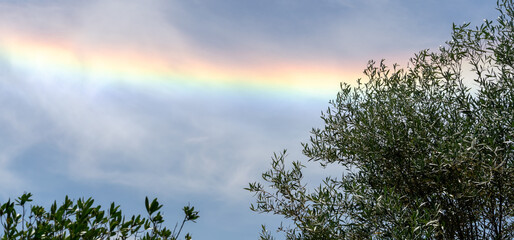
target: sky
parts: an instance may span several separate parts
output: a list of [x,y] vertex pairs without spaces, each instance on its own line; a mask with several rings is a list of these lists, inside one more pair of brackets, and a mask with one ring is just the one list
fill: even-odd
[[88,1],[46,0],[0,0],[0,143],[0,203],[26,192],[33,193],[35,203],[47,207],[55,200],[62,202],[67,194],[73,199],[93,197],[98,204],[118,203],[126,214],[144,214],[144,196],[160,199],[166,221],[171,227],[182,218],[181,207],[190,204],[200,211],[198,222],[184,227],[197,239],[258,239],[261,223],[273,228],[282,221],[281,217],[254,213],[248,209],[254,197],[244,189],[249,182],[260,181],[260,174],[269,168],[273,153],[288,149],[288,161],[299,160],[306,162],[309,187],[328,175],[339,175],[341,169],[334,165],[324,169],[306,159],[301,153],[301,143],[309,141],[310,129],[324,126],[319,116],[335,97],[341,82],[356,83],[368,61],[386,59],[386,64],[406,66],[409,58],[422,49],[436,49],[450,39],[452,23],[480,24],[484,19],[496,19],[495,1],[471,0],[212,0],[148,0],[94,0]]

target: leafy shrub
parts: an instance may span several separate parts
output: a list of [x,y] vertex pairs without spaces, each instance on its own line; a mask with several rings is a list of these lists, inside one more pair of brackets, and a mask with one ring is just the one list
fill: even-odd
[[[94,202],[92,198],[73,201],[66,196],[63,203],[59,206],[55,200],[48,211],[42,206],[34,205],[30,207],[30,211],[27,215],[27,203],[32,201],[32,193],[25,193],[14,201],[9,200],[0,206],[0,222],[4,235],[0,235],[1,239],[118,239],[162,239],[177,240],[185,223],[189,221],[195,222],[199,217],[198,212],[194,208],[186,205],[183,209],[185,216],[179,227],[177,222],[173,231],[163,226],[164,220],[159,210],[163,207],[156,199],[150,202],[147,196],[145,200],[145,206],[148,215],[146,219],[140,215],[128,217],[123,216],[119,205],[112,203],[106,211],[100,205],[93,206]],[[191,235],[187,233],[184,239],[191,239]]]

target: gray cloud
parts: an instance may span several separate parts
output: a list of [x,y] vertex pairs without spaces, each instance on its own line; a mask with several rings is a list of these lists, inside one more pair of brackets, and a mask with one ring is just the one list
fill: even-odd
[[[96,82],[93,76],[56,76],[46,72],[39,72],[32,75],[14,74],[15,81],[1,82],[9,90],[2,107],[3,131],[9,132],[12,138],[2,158],[4,163],[11,163],[17,153],[49,141],[69,159],[59,159],[59,171],[69,173],[68,178],[104,181],[143,188],[154,183],[156,189],[166,188],[181,191],[228,191],[245,180],[252,170],[261,165],[273,151],[280,150],[285,143],[308,135],[307,130],[311,125],[319,123],[316,118],[324,103],[302,109],[304,102],[281,104],[262,101],[256,104],[234,104],[234,101],[256,101],[241,96],[231,99],[213,95],[204,95],[187,92],[176,94],[172,90],[164,92],[118,88],[114,85]],[[320,59],[365,59],[376,53],[400,52],[425,44],[430,45],[438,39],[438,35],[430,36],[422,21],[437,21],[437,12],[430,14],[423,10],[430,5],[390,1],[284,1],[247,2],[235,1],[151,1],[143,3],[136,1],[51,2],[47,3],[0,4],[3,26],[55,37],[60,36],[72,39],[78,50],[83,46],[122,46],[149,53],[168,52],[177,62],[192,55],[210,60],[234,61],[295,60],[299,58]],[[314,112],[312,118],[302,119],[306,110]],[[294,128],[304,133],[291,135]],[[66,77],[79,78],[69,81]]]
[[[202,209],[202,220],[212,224],[209,230],[198,231],[208,238],[215,227],[218,232],[219,217],[227,209],[235,213],[247,210],[248,194],[241,189],[249,182],[260,179],[260,173],[268,167],[273,152],[289,148],[289,160],[305,159],[300,153],[300,142],[308,140],[310,127],[321,126],[319,112],[326,108],[328,99],[317,99],[279,93],[255,92],[245,93],[232,89],[215,90],[200,86],[188,87],[102,81],[93,74],[60,73],[46,69],[29,69],[18,66],[5,56],[0,56],[0,180],[1,197],[11,197],[25,189],[35,189],[40,192],[75,191],[84,185],[90,186],[91,191],[107,195],[113,192],[139,192],[174,199],[196,196],[206,202],[224,203],[223,211],[212,213]],[[337,0],[219,1],[61,1],[0,1],[0,31],[11,29],[53,39],[66,38],[77,50],[77,57],[95,47],[133,49],[150,55],[166,53],[172,64],[186,64],[190,57],[238,65],[304,60],[308,62],[335,62],[343,67],[346,63],[362,62],[362,69],[368,58],[395,58],[406,61],[403,56],[426,47],[437,46],[449,37],[450,23],[454,21],[482,19],[486,3],[475,1],[471,5],[464,1],[396,1],[392,0],[370,1]],[[313,185],[326,173],[337,176],[343,169],[333,168],[323,170],[310,163],[306,174]],[[226,218],[223,232],[235,231],[231,224],[240,220]],[[257,228],[237,231],[256,232],[260,223],[251,222]],[[210,205],[205,208],[216,209]]]

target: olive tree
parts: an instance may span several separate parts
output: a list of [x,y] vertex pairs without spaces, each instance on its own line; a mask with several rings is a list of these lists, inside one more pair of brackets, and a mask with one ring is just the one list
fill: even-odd
[[[356,85],[341,84],[341,90],[322,117],[325,127],[312,130],[311,142],[303,144],[303,152],[309,159],[326,167],[337,164],[347,168],[339,178],[327,177],[319,187],[310,190],[302,180],[303,164],[293,161],[292,168],[286,167],[285,152],[273,156],[271,169],[261,175],[266,183],[249,183],[247,190],[255,194],[256,202],[250,206],[253,211],[278,214],[292,221],[292,226],[278,228],[290,239],[514,239],[514,4],[512,0],[503,0],[497,2],[499,17],[495,21],[485,20],[481,25],[473,27],[469,24],[454,25],[451,40],[434,52],[425,49],[412,57],[407,68],[389,67],[383,62],[370,61],[364,72],[367,79],[358,81]],[[273,239],[272,235],[263,227],[262,239]]]

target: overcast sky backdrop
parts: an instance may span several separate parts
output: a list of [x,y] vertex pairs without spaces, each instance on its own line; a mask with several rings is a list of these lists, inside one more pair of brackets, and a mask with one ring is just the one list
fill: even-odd
[[[127,214],[144,213],[144,196],[158,197],[164,205],[165,218],[171,226],[182,217],[181,207],[190,203],[200,211],[199,223],[186,226],[195,239],[257,239],[261,224],[276,226],[281,218],[252,213],[248,207],[254,198],[243,189],[250,182],[260,180],[260,174],[268,168],[273,153],[288,148],[289,160],[303,160],[300,143],[308,141],[311,127],[321,127],[320,112],[327,108],[329,100],[335,98],[340,82],[355,82],[370,59],[385,59],[389,65],[397,61],[403,67],[414,53],[425,48],[435,49],[450,38],[452,23],[470,22],[480,24],[484,18],[495,19],[495,1],[471,0],[214,0],[170,0],[14,1],[2,0],[0,6],[0,203],[26,192],[33,192],[35,202],[48,207],[53,200],[62,201],[67,194],[73,198],[94,197],[99,204],[118,203]],[[308,177],[314,182],[325,174],[338,174],[340,169],[334,166],[324,170],[314,164],[309,164]]]

